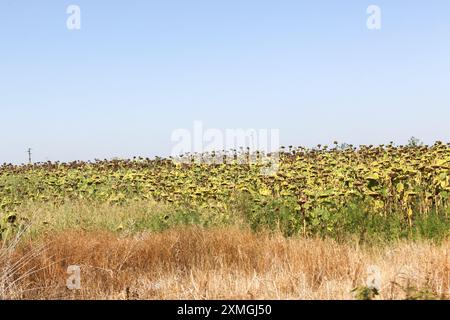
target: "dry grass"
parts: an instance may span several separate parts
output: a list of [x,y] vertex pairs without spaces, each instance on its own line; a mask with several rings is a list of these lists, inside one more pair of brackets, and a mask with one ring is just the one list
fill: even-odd
[[[293,238],[288,239],[278,235],[260,234],[232,227],[213,230],[194,228],[173,229],[160,233],[151,233],[122,237],[109,232],[65,231],[57,234],[44,236],[38,240],[26,240],[12,248],[3,248],[0,257],[1,282],[0,298],[59,299],[353,299],[352,288],[364,284],[367,276],[366,271],[368,266],[377,264],[382,274],[381,299],[403,299],[417,288],[428,291],[438,298],[448,291],[449,263],[447,253],[449,242],[438,245],[424,242],[391,244],[385,247],[360,247],[356,244],[339,244],[330,240]],[[81,290],[73,291],[66,288],[67,270],[68,265],[79,265],[81,269]]]

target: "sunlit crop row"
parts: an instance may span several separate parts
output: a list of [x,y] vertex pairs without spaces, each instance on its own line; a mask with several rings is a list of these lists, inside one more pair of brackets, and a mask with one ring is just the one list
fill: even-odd
[[120,204],[128,201],[150,199],[175,205],[225,210],[243,196],[255,207],[262,207],[274,200],[284,204],[299,215],[307,216],[319,208],[326,208],[330,213],[356,201],[362,202],[371,214],[386,216],[399,213],[411,224],[416,215],[425,215],[432,211],[448,215],[450,200],[450,145],[438,142],[432,146],[415,147],[373,146],[363,146],[356,148],[283,148],[280,156],[278,169],[270,174],[263,174],[261,168],[264,164],[256,162],[244,164],[234,161],[219,164],[193,163],[180,164],[167,159],[141,159],[65,163],[45,163],[23,166],[4,165],[0,167],[0,211],[3,215],[15,212],[20,205],[26,202],[52,202],[58,205],[69,199],[83,199]]

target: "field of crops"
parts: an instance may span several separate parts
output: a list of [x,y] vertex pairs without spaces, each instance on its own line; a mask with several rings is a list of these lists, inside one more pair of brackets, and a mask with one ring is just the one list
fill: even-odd
[[[253,228],[261,226],[278,227],[287,234],[319,232],[330,233],[341,226],[345,211],[348,216],[349,208],[361,212],[363,218],[384,221],[395,219],[396,223],[406,230],[414,226],[415,221],[431,215],[446,219],[450,211],[450,145],[438,142],[431,146],[367,146],[340,148],[319,147],[314,149],[288,147],[281,150],[278,169],[270,174],[263,174],[262,163],[257,161],[245,164],[239,161],[216,164],[199,163],[192,158],[192,163],[176,163],[170,159],[142,159],[63,163],[44,163],[22,166],[6,165],[0,166],[0,205],[3,229],[19,219],[21,206],[28,203],[51,203],[57,206],[69,201],[80,200],[121,206],[134,201],[154,201],[190,212],[210,211],[227,220],[232,213],[239,209]],[[161,220],[170,218],[162,215]]]
[[[43,163],[17,166],[5,164],[0,169],[0,299],[47,299],[56,297],[66,299],[214,299],[218,298],[247,299],[353,299],[375,298],[375,293],[367,289],[365,269],[372,265],[379,266],[383,278],[377,298],[386,299],[448,299],[448,249],[450,234],[450,145],[438,142],[431,146],[368,146],[352,147],[282,148],[275,165],[242,150],[234,156],[219,160],[215,154],[196,155],[184,156],[184,163],[162,158],[63,163]],[[82,290],[72,291],[66,287],[68,265],[82,266]]]

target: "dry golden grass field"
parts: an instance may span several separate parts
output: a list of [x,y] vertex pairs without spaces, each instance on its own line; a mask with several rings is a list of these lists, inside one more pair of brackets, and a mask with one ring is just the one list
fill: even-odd
[[[372,264],[380,268],[381,284],[377,299],[439,299],[447,297],[449,287],[448,280],[449,274],[448,241],[438,245],[425,242],[400,242],[386,246],[360,246],[357,242],[337,243],[332,240],[293,238],[286,238],[279,234],[259,233],[233,227],[207,230],[194,227],[176,229],[155,233],[145,233],[121,236],[110,232],[68,231],[46,235],[36,240],[24,240],[12,247],[1,248],[0,263],[2,274],[0,281],[0,298],[7,299],[271,299],[357,299],[358,290],[351,292],[356,288],[364,288],[368,277],[367,270]],[[66,286],[68,265],[78,265],[81,269],[81,290],[69,290]]]

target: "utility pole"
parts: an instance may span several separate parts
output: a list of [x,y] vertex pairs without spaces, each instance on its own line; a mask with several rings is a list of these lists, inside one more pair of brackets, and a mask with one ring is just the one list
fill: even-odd
[[29,148],[28,149],[27,151],[29,159],[29,164],[33,163],[32,162],[32,159],[31,154],[32,156],[31,150],[33,149]]

